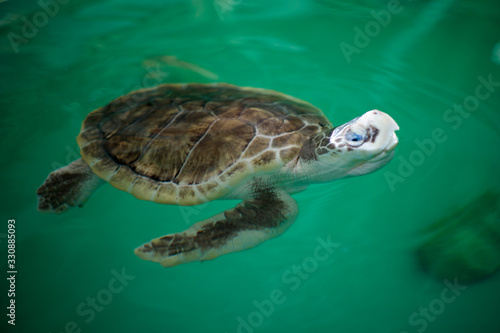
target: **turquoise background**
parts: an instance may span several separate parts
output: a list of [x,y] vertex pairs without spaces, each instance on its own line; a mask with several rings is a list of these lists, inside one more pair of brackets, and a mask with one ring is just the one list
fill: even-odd
[[[16,327],[6,325],[7,317],[2,313],[1,332],[347,332],[500,333],[500,273],[473,283],[457,281],[466,288],[450,292],[446,283],[421,269],[414,253],[427,235],[424,229],[456,212],[486,191],[500,191],[500,86],[478,87],[483,79],[500,82],[500,4],[492,0],[380,1],[277,0],[105,1],[61,0],[43,8],[34,1],[0,1],[0,164],[2,227],[0,237],[3,256],[0,267],[6,273],[7,219],[16,218]],[[186,229],[190,225],[236,204],[227,200],[194,207],[166,206],[140,201],[109,186],[102,187],[83,208],[59,215],[38,213],[35,191],[50,171],[79,157],[75,138],[87,113],[134,89],[170,82],[221,82],[279,90],[315,104],[337,125],[375,108],[388,112],[398,123],[400,143],[392,163],[371,175],[311,186],[308,190],[295,196],[302,210],[297,221],[284,235],[250,250],[202,263],[194,263],[168,269],[136,258],[132,249],[153,238]],[[339,244],[323,262],[315,259],[318,238]],[[498,204],[478,209],[477,226],[486,214],[498,226]],[[0,286],[3,313],[6,309],[8,286],[4,277]],[[499,258],[499,242],[488,245],[493,257]],[[472,111],[460,114],[451,109],[464,103]],[[121,282],[114,277],[124,273],[129,279]],[[95,309],[89,304],[97,297]],[[472,245],[464,251],[476,252]]]

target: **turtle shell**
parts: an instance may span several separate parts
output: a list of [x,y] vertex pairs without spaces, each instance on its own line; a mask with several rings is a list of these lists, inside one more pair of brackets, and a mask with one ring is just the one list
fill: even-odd
[[308,103],[276,91],[219,84],[165,84],[152,88],[135,91],[116,99],[107,105],[90,113],[83,122],[77,141],[80,148],[82,157],[97,175],[119,189],[130,193],[140,199],[169,204],[194,205],[222,197],[254,175],[278,170],[297,155],[304,141],[332,125],[321,111]]

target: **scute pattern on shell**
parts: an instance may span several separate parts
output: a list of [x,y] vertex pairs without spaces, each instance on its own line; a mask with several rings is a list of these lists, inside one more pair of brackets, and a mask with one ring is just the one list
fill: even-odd
[[325,128],[332,126],[320,110],[301,100],[270,90],[239,87],[227,84],[167,84],[148,89],[139,90],[118,98],[107,105],[90,113],[83,122],[81,132],[77,139],[83,159],[88,163],[96,174],[118,188],[131,193],[141,199],[185,205],[197,204],[223,196],[232,187],[245,178],[261,171],[268,172],[279,168],[295,157],[304,141]]

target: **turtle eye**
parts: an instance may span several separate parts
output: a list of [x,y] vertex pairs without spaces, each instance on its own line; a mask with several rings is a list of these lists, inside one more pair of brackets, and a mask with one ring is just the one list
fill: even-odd
[[357,147],[364,143],[364,142],[366,135],[364,132],[360,131],[348,131],[350,132],[346,133],[345,137],[349,145]]

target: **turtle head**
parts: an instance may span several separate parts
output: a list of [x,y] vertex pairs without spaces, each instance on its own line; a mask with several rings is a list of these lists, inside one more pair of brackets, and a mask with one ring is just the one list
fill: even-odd
[[361,175],[375,171],[388,163],[394,155],[394,150],[399,140],[394,132],[399,129],[396,122],[387,114],[378,110],[372,110],[344,124],[317,134],[309,139],[303,147],[299,155],[298,166],[305,169],[312,176],[314,181],[328,181],[345,177]]

